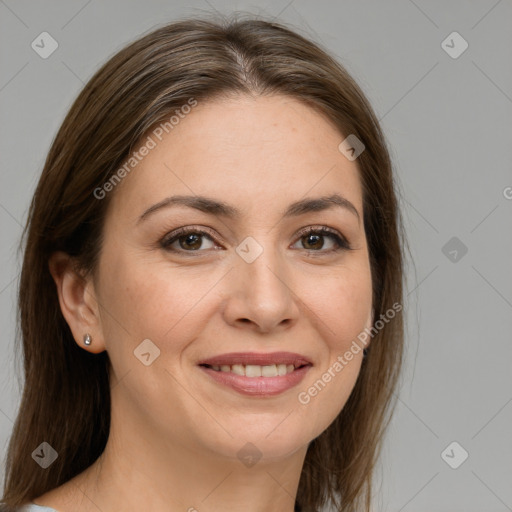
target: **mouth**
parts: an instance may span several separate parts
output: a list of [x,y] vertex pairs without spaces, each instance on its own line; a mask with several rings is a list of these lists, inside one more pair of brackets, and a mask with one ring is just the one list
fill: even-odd
[[293,364],[288,364],[280,363],[282,364],[262,365],[244,364],[222,365],[213,365],[201,364],[200,366],[211,369],[214,371],[219,372],[232,373],[236,375],[252,378],[259,377],[272,377],[283,376],[291,373],[297,369],[308,365],[302,365],[296,366]]
[[281,393],[297,385],[303,378],[312,365],[310,360],[299,354],[285,352],[267,354],[249,353],[234,353],[221,355],[202,361],[198,365],[202,370],[218,383],[245,395],[270,396]]

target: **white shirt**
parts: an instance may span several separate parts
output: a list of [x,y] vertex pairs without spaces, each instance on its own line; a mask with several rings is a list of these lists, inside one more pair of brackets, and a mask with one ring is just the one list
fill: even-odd
[[19,512],[57,512],[55,509],[48,507],[37,505],[33,503],[28,503],[30,504],[25,505],[20,508],[19,507]]

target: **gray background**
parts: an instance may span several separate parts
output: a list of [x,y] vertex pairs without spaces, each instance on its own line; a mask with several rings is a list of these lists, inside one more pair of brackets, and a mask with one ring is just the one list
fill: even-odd
[[[510,0],[454,1],[322,1],[286,0],[254,2],[220,0],[174,1],[26,1],[0,0],[0,67],[1,159],[0,218],[1,231],[0,278],[1,351],[0,444],[4,454],[20,396],[14,350],[16,288],[20,262],[16,249],[29,202],[51,142],[71,102],[99,65],[126,43],[152,27],[184,15],[203,14],[216,10],[226,13],[237,10],[274,17],[326,46],[352,73],[372,102],[388,138],[403,196],[402,204],[414,265],[409,265],[407,287],[408,351],[396,412],[385,446],[381,466],[381,491],[374,508],[380,511],[512,511],[512,385],[511,381],[512,271],[512,164],[512,5]],[[31,43],[42,31],[48,31],[60,46],[48,59],[42,59],[31,47]],[[461,466],[452,470],[440,454],[454,440],[470,454]],[[440,44],[455,30],[470,44],[458,58],[452,58]],[[461,447],[448,452],[451,464],[460,460]],[[461,48],[460,41],[447,39],[454,52]],[[442,249],[453,236],[455,245]],[[463,245],[469,250],[461,258]]]

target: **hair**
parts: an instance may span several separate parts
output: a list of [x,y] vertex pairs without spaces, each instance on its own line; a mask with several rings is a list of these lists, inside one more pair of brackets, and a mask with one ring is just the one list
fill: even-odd
[[[391,161],[379,123],[365,95],[343,66],[316,44],[281,24],[256,18],[184,19],[161,26],[121,49],[94,74],[73,103],[52,144],[31,203],[22,240],[24,255],[18,295],[18,327],[23,349],[24,387],[6,458],[3,509],[8,511],[65,483],[95,462],[106,446],[110,425],[109,357],[106,351],[95,355],[78,347],[62,314],[55,285],[48,266],[50,255],[59,250],[71,255],[85,275],[94,272],[101,253],[103,223],[113,191],[99,201],[93,193],[112,178],[147,133],[192,99],[201,102],[234,95],[286,95],[303,102],[334,123],[342,138],[354,133],[366,146],[356,160],[362,185],[364,227],[368,244],[372,278],[374,319],[403,300],[403,231]],[[402,312],[396,310],[396,316],[374,336],[349,399],[332,424],[309,444],[301,475],[296,501],[296,510],[317,511],[329,503],[339,511],[370,510],[374,469],[395,402],[393,395],[402,362],[404,329]],[[31,453],[44,440],[60,454],[46,471],[31,461]]]

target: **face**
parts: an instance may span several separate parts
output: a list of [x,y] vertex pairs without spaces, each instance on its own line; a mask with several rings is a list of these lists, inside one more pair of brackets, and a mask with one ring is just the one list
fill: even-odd
[[127,176],[115,189],[104,226],[104,242],[93,286],[101,317],[95,339],[101,339],[110,357],[116,384],[112,391],[113,415],[164,443],[231,459],[249,441],[267,458],[285,457],[303,448],[329,426],[345,404],[356,381],[363,352],[353,353],[350,362],[344,356],[370,321],[372,287],[367,244],[363,224],[362,190],[356,161],[348,161],[337,148],[344,137],[318,112],[287,96],[237,97],[200,103],[163,136]]

